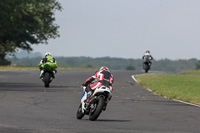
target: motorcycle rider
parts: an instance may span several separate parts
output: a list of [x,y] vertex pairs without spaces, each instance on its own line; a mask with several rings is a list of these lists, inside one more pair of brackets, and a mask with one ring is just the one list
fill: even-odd
[[[86,91],[85,95],[86,95],[84,100],[82,101],[84,101],[92,95],[92,94],[95,90],[97,88],[101,86],[102,85],[106,86],[107,87],[111,90],[112,93],[113,89],[112,85],[114,81],[114,77],[113,76],[110,72],[108,67],[104,66],[102,66],[99,71],[98,71],[92,76],[87,79],[86,80],[84,84],[82,85],[85,86],[86,86],[85,93]],[[105,110],[108,102],[107,100],[107,103],[104,105],[103,110]],[[83,108],[85,104],[84,103],[84,102],[82,104]]]
[[[152,64],[151,60],[153,60],[153,57],[151,55],[149,50],[148,49],[142,58],[144,61],[144,62],[150,62],[148,63]],[[145,59],[146,60],[144,60],[144,59]]]
[[[43,71],[42,65],[43,65],[47,62],[51,62],[56,64],[57,67],[57,63],[55,59],[55,58],[52,57],[50,52],[46,52],[45,55],[45,56],[40,62],[38,66],[39,66],[40,72],[40,78],[42,78],[44,70]],[[55,74],[57,71],[58,70],[54,70],[53,73]],[[53,78],[55,78],[54,76]]]

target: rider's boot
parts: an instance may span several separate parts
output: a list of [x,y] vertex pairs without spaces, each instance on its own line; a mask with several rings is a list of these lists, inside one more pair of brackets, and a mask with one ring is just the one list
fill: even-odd
[[43,74],[44,70],[41,70],[40,75],[40,80],[43,76]]
[[86,89],[85,90],[87,94],[87,99],[90,98],[93,92],[91,88],[89,87],[91,86],[86,86]]
[[92,93],[92,91],[89,91],[87,94],[87,99],[91,97]]
[[52,74],[53,78],[55,78],[55,75],[56,71],[53,71],[53,76]]
[[105,111],[108,103],[111,99],[112,98],[107,98],[104,105],[102,109],[103,110]]
[[107,104],[108,103],[105,103],[102,109],[104,112],[106,110]]

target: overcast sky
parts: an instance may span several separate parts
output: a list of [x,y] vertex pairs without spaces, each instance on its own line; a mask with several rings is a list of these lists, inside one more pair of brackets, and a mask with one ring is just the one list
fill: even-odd
[[146,50],[150,50],[152,56],[156,59],[161,59],[165,58],[172,59],[186,59],[195,58],[200,59],[200,0],[58,0],[62,5],[64,11],[56,13],[56,23],[61,26],[59,30],[61,37],[53,40],[49,40],[49,45],[42,45],[34,46],[34,52],[41,52],[43,55],[47,51],[51,52],[53,56],[64,56],[68,57],[75,56],[103,57],[107,56],[125,58],[132,58],[136,59],[142,57]]

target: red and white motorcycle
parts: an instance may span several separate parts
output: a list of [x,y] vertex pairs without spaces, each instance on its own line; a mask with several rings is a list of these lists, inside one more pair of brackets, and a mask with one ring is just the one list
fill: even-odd
[[78,109],[77,114],[77,119],[81,119],[85,116],[83,115],[89,115],[89,119],[92,121],[94,121],[98,118],[102,111],[103,109],[105,112],[105,108],[110,100],[111,100],[112,94],[111,90],[107,87],[102,85],[103,86],[98,87],[88,99],[87,97],[87,93],[85,91],[86,87],[84,86],[83,88],[84,92],[81,99],[81,103]]

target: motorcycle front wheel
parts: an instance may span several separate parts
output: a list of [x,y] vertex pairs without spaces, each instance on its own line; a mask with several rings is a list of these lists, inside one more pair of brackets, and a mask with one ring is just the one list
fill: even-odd
[[90,108],[89,117],[89,118],[91,121],[95,121],[99,116],[102,111],[103,105],[104,107],[105,99],[103,97],[99,97],[98,100],[97,100],[92,104],[92,108]]
[[84,117],[84,113],[82,113],[82,105],[81,103],[79,107],[76,115],[77,119],[82,119]]

